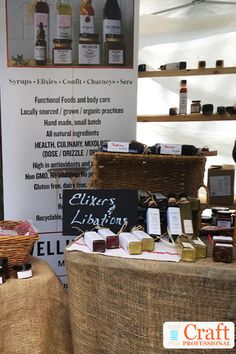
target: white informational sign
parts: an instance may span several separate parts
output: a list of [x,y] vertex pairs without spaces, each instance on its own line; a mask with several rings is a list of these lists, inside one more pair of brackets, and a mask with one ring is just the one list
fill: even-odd
[[[21,0],[0,0],[1,55],[1,112],[4,202],[4,218],[16,220],[23,219],[31,220],[40,233],[40,239],[35,246],[33,254],[47,260],[64,282],[66,272],[63,254],[66,245],[72,240],[73,236],[62,236],[62,199],[63,189],[85,188],[91,173],[91,161],[93,153],[98,149],[102,142],[110,140],[128,142],[136,137],[137,56],[138,18],[138,1],[118,0],[121,15],[121,37],[116,38],[119,51],[123,51],[124,60],[122,65],[111,65],[106,60],[106,52],[109,48],[110,43],[103,43],[102,22],[102,14],[106,1],[94,0],[93,5],[96,16],[95,27],[101,54],[98,65],[91,65],[89,57],[87,65],[81,66],[78,62],[78,47],[82,36],[78,32],[80,18],[77,1],[71,1],[72,20],[72,42],[70,42],[73,61],[68,67],[55,65],[53,53],[58,42],[54,40],[57,35],[56,1],[46,1],[49,9],[49,41],[44,43],[43,25],[38,24],[41,32],[35,33],[38,37],[34,40],[34,13],[33,2]],[[43,52],[44,45],[49,49],[45,63],[42,56],[35,59],[35,50]],[[63,176],[62,169],[83,169],[82,173],[73,178],[73,173],[67,171]],[[68,42],[60,42],[60,46],[66,45],[65,54],[68,53]]]

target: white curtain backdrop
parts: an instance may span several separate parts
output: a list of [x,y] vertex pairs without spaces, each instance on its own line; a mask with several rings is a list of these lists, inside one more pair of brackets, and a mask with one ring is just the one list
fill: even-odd
[[[224,60],[224,66],[236,66],[236,5],[218,5],[206,3],[201,3],[159,15],[153,15],[149,13],[192,2],[188,1],[151,1],[142,0],[140,6],[140,28],[139,63],[145,63],[148,70],[157,70],[163,64],[171,62],[187,61],[187,68],[197,68],[199,60],[206,60],[206,67],[215,67],[216,60],[220,59]],[[188,110],[190,114],[190,105],[192,100],[201,100],[201,104],[213,103],[215,113],[217,106],[230,106],[236,104],[236,74],[227,74],[227,75],[151,78],[139,79],[138,86],[138,115],[163,114],[168,114],[169,108],[174,106],[178,107],[178,95],[180,79],[187,79],[188,89]],[[206,116],[206,122],[166,123],[138,123],[137,139],[147,144],[168,143],[193,144],[198,147],[208,146],[212,150],[218,150],[218,156],[208,158],[207,166],[214,164],[234,164],[232,157],[232,150],[236,134],[236,121],[208,122]]]

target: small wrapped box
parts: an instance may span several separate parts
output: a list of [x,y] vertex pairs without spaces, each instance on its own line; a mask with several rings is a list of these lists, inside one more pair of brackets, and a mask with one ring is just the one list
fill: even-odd
[[112,249],[119,248],[119,237],[108,228],[101,228],[97,231],[100,236],[105,240],[106,244],[106,248],[108,249]]
[[176,246],[177,253],[178,252],[181,256],[181,260],[183,261],[192,262],[196,261],[196,249],[190,242],[186,241],[180,241]]
[[202,258],[206,258],[207,254],[207,247],[203,241],[199,238],[195,239],[192,240],[192,245],[195,247],[196,251],[196,258],[198,259]]
[[154,249],[155,244],[155,240],[149,235],[143,231],[141,230],[134,230],[136,231],[132,231],[132,233],[135,237],[141,241],[142,245],[142,251],[153,251]]
[[93,231],[88,231],[84,233],[84,241],[88,248],[93,252],[105,252],[106,246],[105,241],[97,232]]
[[121,232],[119,235],[120,246],[127,252],[131,255],[136,255],[141,254],[142,250],[142,244],[140,240],[131,233],[127,232]]

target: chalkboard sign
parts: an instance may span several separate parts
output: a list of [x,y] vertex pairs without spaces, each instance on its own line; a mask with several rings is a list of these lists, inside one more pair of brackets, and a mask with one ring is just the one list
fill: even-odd
[[114,233],[120,230],[125,221],[127,221],[130,228],[137,225],[137,218],[138,198],[137,191],[131,190],[113,190],[101,189],[97,190],[79,189],[80,190],[65,189],[63,192],[63,235],[78,235],[78,230],[76,227],[84,231],[88,231],[93,229],[97,226],[106,227],[110,228]]

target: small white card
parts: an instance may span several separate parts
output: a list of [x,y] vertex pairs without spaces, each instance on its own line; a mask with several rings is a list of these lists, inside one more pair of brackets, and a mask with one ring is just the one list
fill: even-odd
[[109,152],[113,152],[128,153],[129,149],[129,143],[127,142],[115,142],[111,141],[109,142],[108,143],[108,147],[107,151]]
[[181,155],[182,151],[182,145],[178,144],[161,144],[160,147],[160,154],[166,155],[164,154],[170,155],[172,154],[177,155]]

